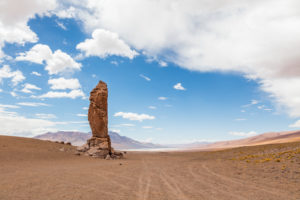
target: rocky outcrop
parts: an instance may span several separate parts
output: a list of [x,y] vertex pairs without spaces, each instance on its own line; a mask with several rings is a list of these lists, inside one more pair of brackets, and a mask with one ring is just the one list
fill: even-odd
[[107,104],[108,92],[107,85],[101,80],[96,87],[91,91],[89,101],[90,99],[90,104],[88,114],[88,118],[89,122],[92,132],[92,137],[87,140],[87,144],[77,148],[78,152],[89,156],[107,159],[109,158],[122,158],[123,154],[119,152],[115,152],[111,146],[111,141],[108,132],[108,108]]

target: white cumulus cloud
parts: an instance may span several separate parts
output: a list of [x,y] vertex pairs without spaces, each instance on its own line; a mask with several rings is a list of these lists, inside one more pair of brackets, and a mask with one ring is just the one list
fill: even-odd
[[167,67],[169,65],[167,63],[163,61],[159,61],[159,65],[162,67]]
[[20,53],[16,58],[16,60],[21,61],[28,61],[40,64],[46,63],[45,70],[47,70],[50,75],[56,74],[73,73],[74,71],[78,71],[81,70],[82,65],[81,64],[76,62],[71,56],[64,52],[63,52],[59,49],[54,52],[54,54],[48,45],[41,44],[37,44],[34,46],[28,51],[24,53]]
[[178,83],[174,85],[173,88],[177,90],[185,90],[187,89],[183,87],[181,83]]
[[47,14],[48,11],[56,8],[56,0],[49,0],[45,1],[37,0],[21,0],[23,1],[15,0],[0,1],[0,59],[5,56],[2,50],[6,43],[16,43],[22,45],[27,42],[36,42],[38,39],[37,35],[31,30],[27,23],[29,19],[34,18],[36,14],[41,15]]
[[50,79],[48,80],[48,84],[52,86],[50,88],[54,90],[61,90],[70,89],[72,90],[81,88],[81,86],[78,79],[67,79],[60,77],[62,78]]
[[31,73],[31,74],[37,76],[41,76],[41,74],[35,71],[34,71],[32,72]]
[[18,84],[18,83],[23,81],[24,79],[25,81],[25,77],[24,77],[22,72],[18,70],[14,71],[12,71],[10,67],[8,65],[4,65],[1,69],[0,67],[0,82],[1,84],[2,80],[6,78],[7,79],[11,79],[11,81],[14,87],[15,86]]
[[145,114],[141,114],[129,112],[118,112],[113,115],[116,117],[121,117],[125,119],[128,119],[134,121],[152,120],[156,118],[155,117],[150,115]]
[[20,53],[16,58],[17,61],[29,61],[34,63],[43,64],[44,61],[51,59],[52,55],[52,51],[48,45],[40,44],[36,44],[28,51],[24,53]]
[[[300,78],[300,53],[299,49],[300,43],[300,0],[267,0],[263,1],[233,0],[221,1],[193,0],[182,1],[166,0],[162,1],[140,0],[125,1],[121,0],[98,1],[92,0],[84,0],[80,3],[74,4],[70,7],[61,6],[57,12],[66,17],[74,17],[82,21],[87,31],[91,32],[104,29],[117,34],[128,45],[143,52],[147,56],[174,63],[179,66],[190,70],[204,72],[237,72],[246,77],[259,82],[261,90],[269,94],[276,104],[284,108],[287,113],[292,116],[300,116],[300,103],[299,96],[300,86],[299,82]],[[108,53],[101,48],[100,55],[105,57]],[[298,83],[292,85],[291,80]],[[278,83],[288,86],[284,87]],[[288,95],[291,100],[286,99]]]
[[92,39],[87,39],[83,42],[79,44],[75,47],[83,52],[84,52],[85,56],[99,56],[100,58],[104,58],[108,56],[116,55],[117,56],[128,57],[129,59],[133,59],[134,57],[138,55],[138,53],[130,48],[124,41],[119,38],[118,34],[111,32],[107,30],[100,29],[96,29],[92,34]]

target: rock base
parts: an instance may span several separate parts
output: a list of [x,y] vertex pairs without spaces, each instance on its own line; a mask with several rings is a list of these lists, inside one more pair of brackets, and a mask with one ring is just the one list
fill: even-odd
[[77,147],[77,152],[81,155],[91,156],[91,157],[107,159],[107,160],[114,159],[119,159],[123,158],[123,153],[118,151],[115,151],[111,146],[110,139],[109,137],[105,138],[92,137],[92,138],[87,141],[87,144],[82,145],[84,146]]

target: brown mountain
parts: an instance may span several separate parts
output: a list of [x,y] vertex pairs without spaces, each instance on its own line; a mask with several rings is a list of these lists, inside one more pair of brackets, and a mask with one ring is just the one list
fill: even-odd
[[274,144],[291,142],[295,142],[300,141],[300,132],[299,130],[297,131],[292,131],[276,132],[272,132],[266,133],[251,137],[243,139],[236,140],[226,141],[217,142],[202,146],[199,146],[199,148],[204,149],[221,149],[238,147],[245,146],[251,146],[267,144]]
[[[243,139],[226,141],[222,141],[213,143],[209,143],[201,142],[185,144],[163,145],[156,144],[150,143],[145,143],[137,141],[125,136],[122,136],[117,133],[110,131],[109,134],[110,135],[113,147],[117,149],[144,149],[165,148],[186,149],[196,149],[200,150],[213,149],[222,149],[238,147],[247,146],[251,146],[267,144],[275,144],[280,143],[295,142],[300,141],[300,130],[296,131],[272,132],[266,133]],[[76,132],[72,132],[58,131],[60,132],[51,133],[51,132],[36,136],[35,138],[43,140],[59,141],[70,142],[74,145],[79,146],[85,143],[87,139],[91,138],[91,133]]]
[[[60,131],[58,132],[50,132],[40,135],[34,137],[34,138],[43,140],[58,141],[71,142],[73,145],[78,146],[85,144],[88,139],[91,138],[91,133],[76,132]],[[163,146],[151,143],[145,143],[137,141],[125,136],[122,136],[115,132],[109,131],[109,134],[112,142],[112,146],[117,149],[134,149],[155,148],[162,148]]]

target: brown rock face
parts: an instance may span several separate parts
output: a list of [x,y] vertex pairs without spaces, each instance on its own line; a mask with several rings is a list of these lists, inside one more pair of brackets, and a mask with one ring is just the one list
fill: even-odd
[[114,158],[120,158],[124,155],[115,154],[111,146],[111,142],[110,138],[108,134],[108,107],[107,103],[108,93],[107,85],[101,80],[96,87],[91,91],[90,96],[90,104],[88,114],[88,118],[89,122],[92,132],[92,137],[87,142],[87,144],[82,146],[77,149],[79,153],[80,152],[90,156],[95,157],[107,158],[108,156]]
[[93,137],[103,138],[107,138],[108,136],[108,109],[107,102],[108,92],[106,83],[102,81],[100,81],[96,87],[91,91],[89,101],[90,99],[90,104],[88,114],[88,118],[92,132]]

